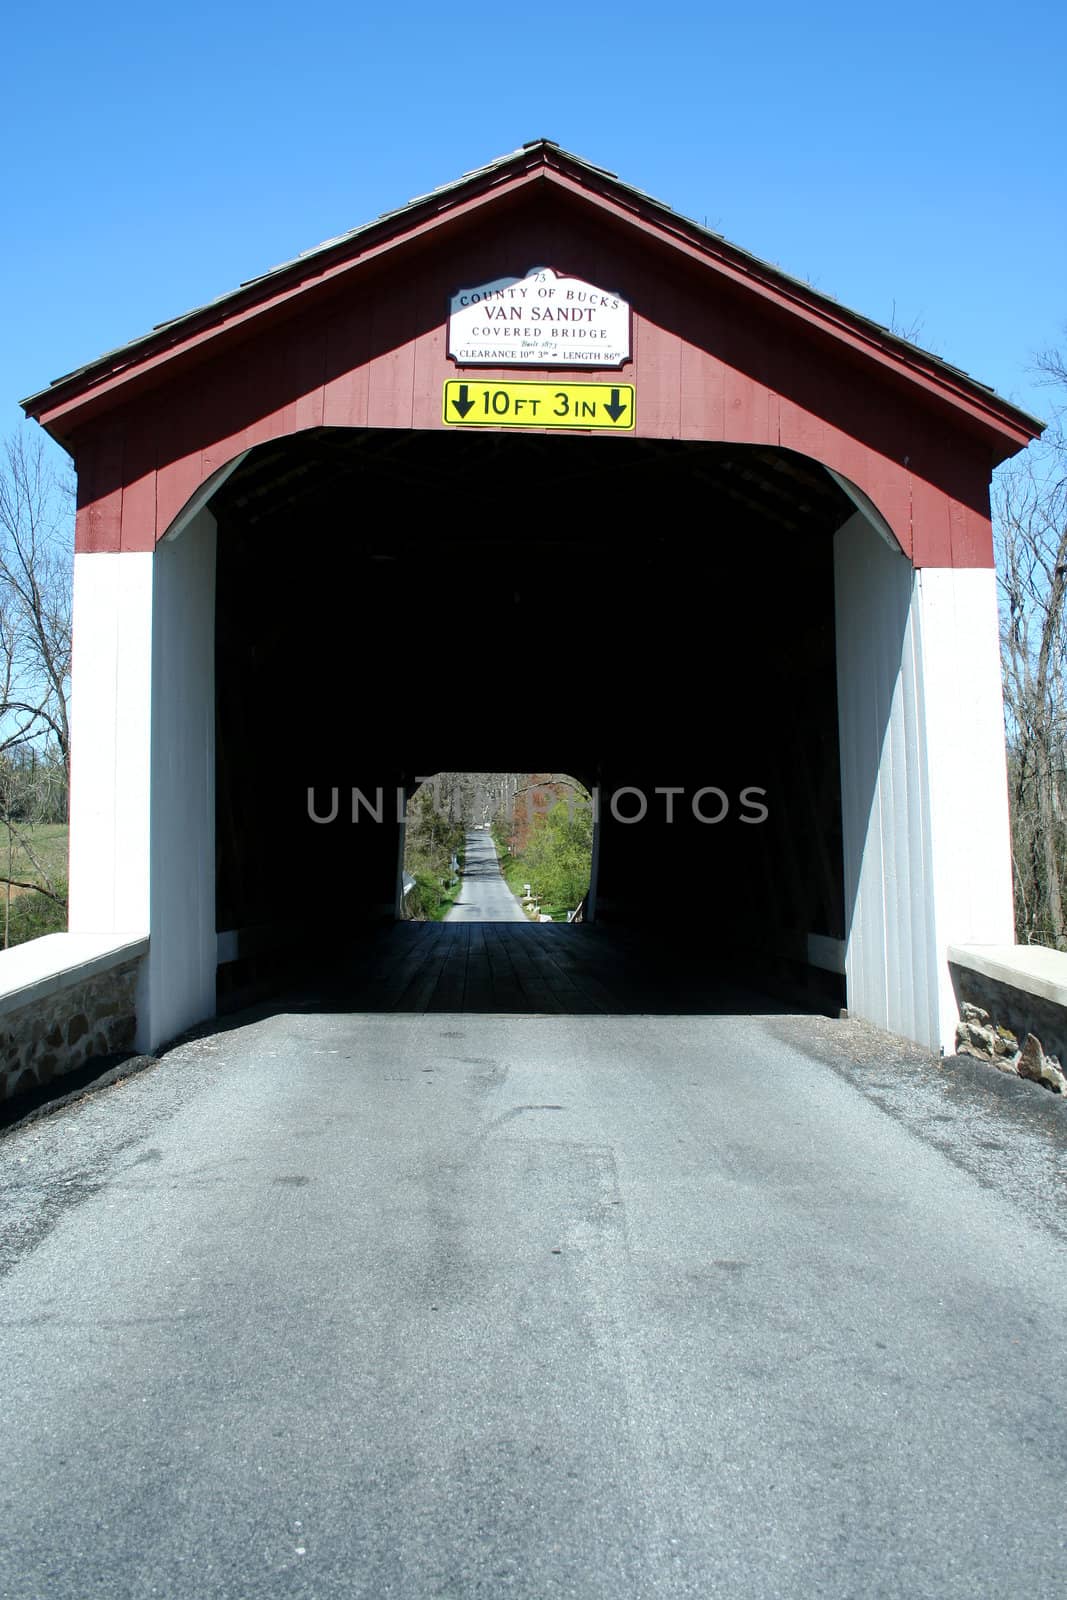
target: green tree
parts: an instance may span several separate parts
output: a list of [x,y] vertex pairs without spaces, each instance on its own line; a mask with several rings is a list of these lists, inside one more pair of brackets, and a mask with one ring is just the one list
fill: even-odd
[[433,785],[427,782],[408,801],[405,832],[404,869],[416,881],[416,887],[408,895],[406,904],[408,915],[415,920],[437,919],[451,902],[452,858],[461,852],[464,839],[464,825],[439,804]]
[[524,870],[534,892],[547,905],[572,909],[577,906],[588,890],[593,842],[593,813],[588,797],[579,796],[572,800],[560,801],[546,813],[535,817],[522,858]]

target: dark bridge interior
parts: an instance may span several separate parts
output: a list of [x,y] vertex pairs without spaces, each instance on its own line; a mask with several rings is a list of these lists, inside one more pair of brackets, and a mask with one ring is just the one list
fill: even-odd
[[[217,612],[218,918],[219,930],[287,930],[295,947],[349,941],[393,916],[399,855],[396,795],[437,770],[568,770],[602,792],[596,927],[582,937],[630,950],[631,975],[641,943],[685,945],[694,974],[729,959],[744,975],[813,978],[814,992],[840,1002],[842,979],[807,972],[808,934],[844,938],[831,537],[854,508],[822,467],[787,450],[626,438],[490,433],[318,430],[255,450],[212,500],[219,527]],[[394,978],[413,929],[377,941],[368,993],[403,995]],[[610,814],[611,795],[636,788],[648,806],[644,820],[627,824]],[[383,798],[383,821],[351,821],[351,789]],[[310,786],[323,814],[339,789],[338,820],[318,826],[307,815]],[[619,817],[633,816],[642,802],[633,794],[617,796]],[[753,825],[754,800],[767,806],[767,821]]]

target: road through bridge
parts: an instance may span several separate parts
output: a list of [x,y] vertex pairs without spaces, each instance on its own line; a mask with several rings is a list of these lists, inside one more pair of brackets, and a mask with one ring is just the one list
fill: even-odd
[[502,877],[496,846],[489,831],[473,828],[465,834],[465,857],[460,892],[446,919],[450,923],[460,922],[477,923],[518,923],[527,921],[524,911]]
[[0,1139],[0,1594],[13,1600],[383,1600],[516,1596],[518,1600],[811,1600],[990,1600],[1060,1592],[1064,1561],[1062,1495],[1067,1459],[1058,1348],[1067,1308],[1061,1178],[1066,1124],[1051,1125],[1052,1096],[1016,1081],[1023,1111],[861,1025],[781,1015],[655,1016],[357,1012],[311,993],[175,1048],[142,1074]]
[[[856,1600],[989,1600],[1062,1591],[1064,1241],[1059,1103],[1034,1084],[965,1080],[950,1059],[958,1011],[949,951],[1012,944],[1013,922],[989,476],[1041,426],[958,370],[542,139],[102,356],[25,403],[77,465],[69,933],[24,958],[3,1024],[21,1052],[14,1089],[112,1028],[160,1057],[130,1079],[0,1139],[0,1511],[2,1600],[502,1600]],[[429,774],[570,772],[598,801],[587,923],[574,927],[456,919],[430,929],[398,923],[406,801]],[[275,997],[213,1023],[221,1004],[271,981]],[[834,1015],[784,1015],[783,983]],[[664,885],[698,885],[662,918]],[[565,653],[537,631],[565,617]]]

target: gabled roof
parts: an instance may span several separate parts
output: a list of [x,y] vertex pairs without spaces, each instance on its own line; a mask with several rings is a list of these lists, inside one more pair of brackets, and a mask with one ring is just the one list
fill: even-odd
[[59,437],[68,431],[82,400],[100,400],[104,389],[120,389],[125,380],[183,349],[330,278],[462,208],[537,177],[553,178],[580,192],[612,201],[636,221],[649,226],[796,312],[948,398],[954,398],[981,421],[1017,437],[1020,444],[1042,432],[1045,424],[1011,404],[967,373],[899,335],[676,212],[671,207],[547,139],[538,139],[372,220],[309,249],[202,306],[158,324],[150,332],[89,362],[22,401],[23,410]]

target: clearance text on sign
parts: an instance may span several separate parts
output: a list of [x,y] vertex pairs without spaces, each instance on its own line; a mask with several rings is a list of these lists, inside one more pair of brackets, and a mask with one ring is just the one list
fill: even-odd
[[451,425],[528,426],[626,431],[634,428],[634,387],[608,383],[496,382],[490,383],[449,380],[444,385],[443,420]]

